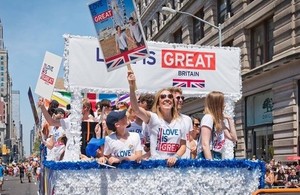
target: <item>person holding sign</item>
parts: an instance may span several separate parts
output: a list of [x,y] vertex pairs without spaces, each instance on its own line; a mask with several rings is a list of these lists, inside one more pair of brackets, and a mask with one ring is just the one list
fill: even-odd
[[169,89],[162,89],[157,92],[155,96],[154,103],[151,111],[147,111],[139,106],[136,95],[135,91],[136,81],[135,76],[132,70],[128,70],[128,79],[130,91],[130,100],[132,108],[138,117],[142,119],[149,131],[150,137],[150,143],[151,159],[167,159],[168,166],[173,166],[180,157],[185,153],[186,149],[186,138],[184,126],[182,119],[178,113],[173,95]]

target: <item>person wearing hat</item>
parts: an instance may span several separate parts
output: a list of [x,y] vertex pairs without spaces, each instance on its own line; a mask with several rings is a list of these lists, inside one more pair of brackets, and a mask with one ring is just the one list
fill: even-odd
[[126,128],[129,124],[126,114],[126,109],[121,111],[111,111],[108,115],[106,119],[106,124],[108,128],[114,132],[105,138],[104,149],[104,157],[101,157],[99,160],[100,163],[107,163],[111,165],[117,163],[119,163],[124,160],[131,161],[140,161],[142,154],[142,148],[140,139],[138,133],[133,132],[129,132]]
[[94,158],[98,158],[103,157],[103,148],[105,141],[105,139],[103,138],[92,138],[88,143],[85,150],[86,151],[86,155],[82,154],[80,156],[81,159],[86,160],[84,159]]

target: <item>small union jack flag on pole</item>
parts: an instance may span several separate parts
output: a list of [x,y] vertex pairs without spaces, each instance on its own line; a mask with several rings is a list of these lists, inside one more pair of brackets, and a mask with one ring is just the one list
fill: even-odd
[[174,87],[189,88],[205,88],[205,80],[201,80],[187,79],[173,79],[173,85]]

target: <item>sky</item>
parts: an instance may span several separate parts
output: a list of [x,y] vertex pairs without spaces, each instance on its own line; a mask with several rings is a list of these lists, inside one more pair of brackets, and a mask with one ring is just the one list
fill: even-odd
[[[27,93],[30,86],[36,103],[38,97],[34,92],[41,67],[46,51],[50,52],[63,57],[64,45],[63,35],[67,34],[85,36],[96,36],[96,32],[88,7],[90,1],[84,0],[47,0],[49,1],[33,0],[28,1],[20,0],[0,0],[0,17],[3,27],[4,41],[4,45],[8,53],[9,59],[8,63],[10,76],[11,76],[13,85],[12,88],[20,91],[20,116],[23,127],[23,140],[25,153],[28,157],[30,148],[30,132],[34,126],[34,120]],[[63,63],[59,75],[63,78]]]

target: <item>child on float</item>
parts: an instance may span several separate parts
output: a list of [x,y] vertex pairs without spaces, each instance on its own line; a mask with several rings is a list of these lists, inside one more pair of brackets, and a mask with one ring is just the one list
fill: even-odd
[[96,158],[100,158],[103,157],[103,153],[105,140],[104,138],[99,138],[95,137],[97,138],[92,138],[88,143],[85,150],[86,151],[86,155],[82,154],[80,154],[80,159],[83,160],[92,160]]
[[123,160],[130,161],[140,161],[142,154],[142,148],[140,138],[138,134],[134,132],[129,132],[126,128],[129,124],[126,114],[126,109],[121,111],[111,111],[108,115],[106,119],[106,124],[108,128],[113,131],[113,133],[105,137],[104,150],[104,156],[99,159],[99,163],[107,163],[111,165],[113,164],[122,162]]
[[[225,106],[224,101],[224,93],[217,91],[212,91],[206,96],[205,103],[205,107],[204,114],[205,114],[201,120],[201,128],[199,142],[197,148],[197,157],[202,159],[206,159],[210,160],[215,159],[222,159],[222,155],[221,152],[223,148],[225,143],[225,139],[227,138],[233,141],[237,140],[235,129],[233,125],[232,118],[228,117],[223,114]],[[234,129],[234,131],[230,131]]]
[[131,105],[136,115],[144,121],[149,131],[150,139],[150,143],[151,159],[167,159],[168,166],[173,166],[180,157],[185,153],[186,147],[186,134],[182,130],[184,126],[182,119],[179,115],[175,103],[173,95],[169,89],[161,89],[156,93],[152,111],[148,111],[140,107],[137,100],[135,91],[136,81],[135,76],[132,70],[128,70],[128,79],[130,91],[130,99]]

